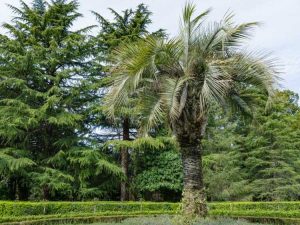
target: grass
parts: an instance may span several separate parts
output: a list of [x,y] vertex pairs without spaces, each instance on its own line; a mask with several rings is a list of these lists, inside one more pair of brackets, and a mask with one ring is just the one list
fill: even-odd
[[[94,223],[90,225],[181,225],[185,224],[180,217],[156,216],[158,217],[144,217],[132,218],[126,219],[121,222],[113,223]],[[199,220],[188,224],[191,225],[261,225],[257,223],[252,223],[242,220],[236,220],[224,218],[225,219],[219,219],[215,220],[211,219]]]

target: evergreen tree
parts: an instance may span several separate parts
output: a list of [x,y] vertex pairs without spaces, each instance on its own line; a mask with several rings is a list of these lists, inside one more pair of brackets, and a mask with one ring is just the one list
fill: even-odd
[[[237,141],[243,136],[239,125],[244,119],[237,114],[233,115],[229,114],[224,114],[222,108],[215,106],[212,110],[211,116],[209,118],[206,134],[203,143],[203,147],[205,150],[203,161],[204,173],[204,179],[208,200],[213,201],[223,201],[244,200],[248,198],[248,188],[245,187],[248,183],[246,173],[241,169],[240,164],[241,157]],[[244,123],[243,126],[247,126]]]
[[298,105],[298,95],[290,91],[284,91],[276,93],[276,97],[271,111],[266,113],[261,109],[257,116],[255,123],[251,128],[248,134],[241,143],[241,150],[244,155],[245,160],[244,164],[244,168],[247,172],[250,183],[251,192],[253,200],[262,200],[266,201],[279,200],[300,200],[300,163],[299,159],[300,155],[300,129],[299,131],[300,122],[299,117],[300,109]]
[[[56,165],[50,161],[60,153],[71,154],[74,148],[81,146],[82,155],[95,150],[84,146],[88,143],[85,137],[88,132],[88,127],[85,123],[92,93],[90,83],[87,79],[90,65],[92,43],[86,32],[88,28],[78,31],[72,31],[72,24],[82,15],[78,13],[78,3],[74,1],[57,0],[47,4],[40,0],[35,0],[32,7],[21,1],[21,8],[9,6],[17,16],[9,23],[5,23],[4,27],[9,35],[0,35],[0,154],[1,170],[5,171],[6,185],[12,193],[10,198],[28,198],[29,194],[46,199],[53,199],[59,191],[59,198],[70,198],[69,194],[72,190],[75,178],[67,165]],[[102,166],[106,167],[108,171],[118,173],[118,169],[105,162]]]
[[[104,56],[108,56],[112,51],[114,49],[118,47],[123,43],[128,43],[136,41],[144,37],[150,33],[148,27],[152,22],[150,18],[152,13],[149,11],[148,7],[143,4],[139,4],[135,10],[129,9],[124,10],[121,14],[109,7],[110,12],[114,16],[114,20],[110,21],[94,11],[93,12],[97,19],[100,24],[101,31],[98,33],[97,40],[99,48],[104,55]],[[165,36],[165,32],[161,29],[153,33],[158,36]]]
[[[97,47],[98,51],[96,52],[97,58],[99,62],[105,62],[110,55],[113,49],[115,49],[125,43],[131,43],[143,38],[148,34],[149,34],[148,27],[151,22],[150,16],[152,14],[144,4],[139,4],[135,10],[129,9],[125,10],[121,14],[110,8],[110,12],[115,16],[113,21],[108,20],[96,12],[93,12],[100,24],[101,29],[96,38]],[[131,131],[136,127],[135,122],[137,115],[137,109],[133,106],[137,104],[133,98],[129,98],[126,105],[120,108],[118,114],[118,119],[115,120],[113,127],[115,127],[119,130],[121,130],[120,135],[123,140],[127,141],[133,139]],[[129,186],[128,182],[130,158],[129,150],[128,148],[120,149],[120,163],[124,174],[128,181],[122,181],[120,189],[121,193],[120,197],[121,201],[128,200],[129,196],[128,186]],[[107,84],[112,82],[112,78],[108,75],[106,78],[99,82],[105,84],[107,89]],[[154,34],[158,36],[164,36],[163,30],[157,30]],[[109,125],[108,121],[105,119],[100,123],[103,127]],[[102,106],[100,110],[101,111],[106,106]]]

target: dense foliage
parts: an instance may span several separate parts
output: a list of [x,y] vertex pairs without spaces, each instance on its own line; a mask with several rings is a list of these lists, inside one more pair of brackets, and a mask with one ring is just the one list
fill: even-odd
[[[128,9],[121,14],[111,9],[114,19],[109,21],[94,11],[100,28],[87,27],[79,30],[74,30],[73,23],[82,16],[78,11],[78,1],[56,0],[46,2],[42,0],[34,0],[31,5],[21,2],[17,7],[9,6],[14,17],[12,21],[3,25],[5,31],[0,36],[0,200],[91,200],[95,199],[112,200],[120,200],[120,184],[125,182],[128,186],[128,198],[132,200],[179,201],[183,187],[181,153],[162,120],[159,127],[151,130],[149,137],[137,139],[140,125],[151,111],[145,112],[136,107],[136,95],[129,96],[127,104],[121,107],[114,121],[109,120],[104,113],[107,109],[102,98],[108,87],[114,79],[108,71],[111,65],[108,61],[111,53],[116,47],[142,40],[149,34],[161,38],[166,36],[162,29],[152,32],[147,29],[151,23],[151,13],[145,5],[140,5],[135,9]],[[244,118],[239,111],[232,113],[212,103],[206,133],[203,138],[202,145],[204,150],[203,161],[204,181],[208,201],[225,201],[246,200],[253,201],[300,200],[300,111],[298,95],[288,90],[276,91],[272,107],[266,110],[265,105],[267,100],[258,90],[250,88],[250,94],[256,105],[252,118]],[[127,155],[127,164],[119,167],[122,149]],[[294,213],[295,209],[289,209],[282,214]],[[126,120],[130,123],[125,130],[123,125]],[[167,85],[176,85],[171,79]],[[248,213],[254,216],[256,208]],[[124,129],[127,136],[124,141]],[[124,167],[127,171],[124,175]]]
[[217,201],[224,200],[252,200],[256,201],[289,200],[299,200],[299,123],[300,125],[299,114],[298,95],[290,91],[282,91],[276,93],[271,111],[266,111],[262,104],[257,110],[255,117],[251,123],[247,125],[242,119],[230,119],[222,117],[218,117],[214,119],[207,133],[207,139],[205,143],[207,151],[205,159],[206,164],[207,182],[209,197],[213,200]]
[[90,72],[92,46],[91,41],[86,32],[88,28],[72,32],[72,25],[77,18],[81,16],[77,11],[78,5],[76,1],[54,1],[49,5],[42,1],[36,0],[31,8],[22,1],[20,8],[10,7],[17,15],[12,22],[4,24],[4,28],[8,31],[8,35],[1,35],[0,54],[0,106],[0,143],[1,182],[4,197],[11,199],[68,199],[101,196],[100,186],[108,182],[111,175],[120,177],[120,171],[118,167],[106,160],[104,155],[98,150],[90,146],[86,135],[89,131],[89,105],[94,91],[90,81],[94,74]]

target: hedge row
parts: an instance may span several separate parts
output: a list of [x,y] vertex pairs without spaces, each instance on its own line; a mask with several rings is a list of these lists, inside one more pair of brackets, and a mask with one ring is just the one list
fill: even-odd
[[211,210],[210,213],[210,215],[219,216],[227,216],[231,217],[233,216],[240,217],[244,216],[257,217],[261,217],[265,218],[266,217],[270,217],[275,218],[273,217],[282,218],[300,218],[300,211],[294,211],[296,210],[288,211],[277,211],[257,210],[240,210],[236,211],[224,210]]
[[0,217],[0,223],[3,224],[11,224],[17,222],[21,222],[22,224],[26,222],[28,222],[28,224],[34,224],[34,222],[47,221],[67,221],[71,220],[78,221],[83,220],[85,217],[87,220],[91,218],[101,220],[107,218],[107,217],[112,218],[127,217],[140,216],[155,215],[159,215],[166,214],[171,215],[175,213],[175,211],[146,211],[130,212],[112,211],[110,212],[92,213],[76,213],[62,214],[44,215],[22,216],[8,216]]
[[[97,218],[101,218],[109,216],[128,216],[168,214],[174,214],[180,212],[180,204],[176,203],[133,202],[128,202],[124,203],[118,202],[10,202],[0,201],[0,223],[28,221],[28,224],[44,220],[50,221],[72,219]],[[209,203],[209,212],[211,216],[245,217],[262,218],[300,218],[300,202],[228,202],[224,203]]]
[[85,213],[94,214],[106,212],[125,212],[123,213],[132,212],[155,211],[175,211],[179,208],[179,204],[173,203],[165,203],[143,202],[128,202],[124,203],[118,202],[57,202],[18,202],[0,201],[0,216],[13,216],[17,217],[21,216],[38,215],[54,215],[58,214]]
[[135,217],[140,215],[126,215],[124,216],[92,216],[76,217],[56,218],[46,218],[30,220],[26,220],[18,222],[19,221],[11,222],[5,222],[0,224],[3,225],[19,225],[17,224],[24,225],[43,225],[48,224],[46,225],[57,224],[89,224],[99,222],[107,223],[116,222],[120,222],[125,219]]
[[300,210],[300,202],[298,201],[296,202],[226,202],[210,203],[209,205],[210,209],[215,210],[215,209],[220,210],[240,211],[243,210],[264,210],[277,211],[288,210],[286,211],[295,210]]

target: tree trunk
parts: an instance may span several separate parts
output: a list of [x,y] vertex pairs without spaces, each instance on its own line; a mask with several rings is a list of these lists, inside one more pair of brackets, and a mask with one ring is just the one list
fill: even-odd
[[47,185],[43,187],[43,199],[44,201],[48,201],[50,197],[50,192],[48,186]]
[[8,196],[9,200],[16,200],[16,179],[14,178],[9,178],[8,185]]
[[[121,194],[120,199],[121,201],[125,201],[128,200],[128,195],[129,197],[128,190],[128,175],[129,157],[129,153],[127,148],[123,148],[120,153],[121,155],[121,167],[123,172],[125,176],[125,180],[121,182]],[[128,118],[127,118],[123,120],[123,140],[130,140],[129,130],[130,128],[129,123],[130,123]]]
[[193,143],[180,143],[182,157],[183,171],[184,189],[183,187],[182,202],[183,212],[185,216],[197,216],[206,217],[207,213],[206,197],[204,187],[202,165],[202,152],[199,144],[197,143],[191,144]]

